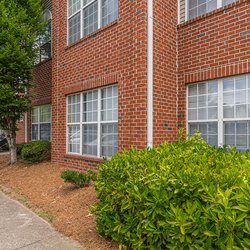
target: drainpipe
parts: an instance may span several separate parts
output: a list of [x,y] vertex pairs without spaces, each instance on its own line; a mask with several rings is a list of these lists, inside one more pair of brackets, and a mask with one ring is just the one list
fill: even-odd
[[25,116],[24,122],[25,124],[25,142],[28,142],[28,116],[26,111]]
[[[25,127],[25,132],[24,130],[25,134],[25,142],[28,142],[28,114],[26,111],[25,115],[24,120],[25,125],[24,123]],[[28,94],[28,90],[26,87],[25,92],[26,96]]]
[[147,146],[148,148],[152,148],[153,144],[153,0],[147,0],[147,10],[148,14],[147,19]]

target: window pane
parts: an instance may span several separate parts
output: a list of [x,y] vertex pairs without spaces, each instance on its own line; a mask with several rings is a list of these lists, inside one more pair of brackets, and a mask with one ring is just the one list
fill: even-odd
[[110,87],[109,87],[102,89],[102,92],[101,97],[102,95],[101,104],[101,120],[104,121],[116,121],[118,118],[118,96],[117,86],[112,86]]
[[32,130],[31,139],[34,140],[38,140],[39,138],[38,133],[38,129],[39,125],[37,124],[33,125],[32,126]]
[[188,130],[189,135],[193,135],[195,132],[195,130],[197,130],[202,133],[202,138],[210,144],[213,145],[217,146],[218,144],[218,124],[214,122],[210,122],[208,123],[190,123],[188,127],[189,128],[189,132]]
[[50,58],[51,56],[51,42],[49,42],[40,47],[40,51],[41,61],[43,61]]
[[188,91],[189,95],[188,100],[188,120],[193,120],[191,121],[198,120],[217,119],[218,117],[218,86],[217,81],[210,81],[212,82],[208,82],[195,84],[188,86]]
[[198,99],[198,107],[206,107],[207,105],[207,96],[205,95],[201,95],[203,96],[199,96]]
[[250,127],[250,122],[248,121],[233,121],[231,122],[224,122],[224,143],[225,145],[229,145],[237,147],[237,149],[241,150],[245,150],[249,149]]
[[40,122],[45,122],[50,123],[51,121],[51,105],[46,105],[44,106],[40,106]]
[[103,124],[101,130],[102,128],[101,139],[101,155],[109,157],[114,155],[118,150],[118,125],[116,124]]
[[98,146],[97,137],[97,125],[83,125],[83,154],[93,155],[97,155],[97,144]]
[[38,107],[34,107],[32,110],[32,115],[31,113],[32,119],[32,123],[38,123],[39,121],[39,108]]
[[207,5],[207,12],[208,12],[215,10],[217,7],[217,1],[215,0],[211,0],[213,1],[209,1]]
[[83,35],[85,36],[93,32],[98,29],[98,1],[95,1],[94,3],[83,9]]
[[224,114],[224,118],[244,118],[248,117],[248,109],[247,104],[249,101],[249,99],[247,87],[247,77],[245,76],[239,76],[235,77],[232,77],[224,79],[223,80],[223,94]]
[[209,82],[208,83],[208,93],[217,93],[218,91],[218,85],[216,81],[211,81]]
[[118,17],[118,0],[102,0],[102,26],[103,26],[117,19]]
[[80,125],[72,125],[68,126],[68,151],[72,153],[80,153]]
[[89,91],[83,94],[83,122],[91,122],[96,121],[97,123],[97,118],[98,112],[97,108],[98,104],[98,91],[96,90],[92,91]]
[[44,124],[40,124],[40,140],[50,140],[51,138],[51,125],[50,123],[46,123]]
[[197,84],[193,85],[189,85],[188,87],[188,90],[189,96],[196,96],[197,94]]
[[193,18],[208,12],[215,10],[217,7],[217,1],[215,0],[199,0],[197,1],[193,0],[189,0],[189,5],[188,3],[189,11],[189,19]]
[[218,104],[218,100],[217,95],[208,95],[208,106],[217,106]]
[[80,94],[76,94],[68,97],[68,123],[79,123],[80,121]]
[[222,2],[223,6],[230,4],[236,1],[237,0],[223,0]]
[[80,10],[81,6],[81,0],[69,0],[68,3],[68,16],[70,16],[74,14]]
[[233,91],[234,89],[234,79],[232,78],[225,78],[223,81],[223,89],[224,93],[226,91]]
[[246,76],[237,76],[239,77],[235,77],[235,86],[236,90],[239,90],[244,89],[244,91],[247,87]]
[[247,117],[247,105],[237,105],[236,108],[236,118],[243,118]]
[[80,38],[80,13],[79,13],[75,15],[68,20],[68,43],[70,44],[75,42],[79,40]]
[[242,90],[244,91],[236,91],[235,102],[237,104],[245,104],[246,102],[246,93],[247,95],[246,90]]
[[234,107],[232,106],[224,106],[223,111],[224,118],[234,118]]

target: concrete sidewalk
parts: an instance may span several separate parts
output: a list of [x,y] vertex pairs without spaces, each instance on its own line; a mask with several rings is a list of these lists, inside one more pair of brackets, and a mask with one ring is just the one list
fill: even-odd
[[0,250],[67,250],[78,250],[83,249],[78,243],[65,237],[61,235],[52,228],[48,223],[26,208],[21,204],[9,198],[0,191]]

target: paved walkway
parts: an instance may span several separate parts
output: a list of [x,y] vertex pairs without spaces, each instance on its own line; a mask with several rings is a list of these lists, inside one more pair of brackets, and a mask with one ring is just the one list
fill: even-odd
[[0,250],[68,250],[78,250],[82,249],[78,243],[65,237],[61,235],[57,232],[45,221],[19,203],[9,198],[0,191]]

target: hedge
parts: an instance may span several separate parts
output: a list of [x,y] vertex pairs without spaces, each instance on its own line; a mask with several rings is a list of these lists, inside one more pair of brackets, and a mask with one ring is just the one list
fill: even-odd
[[33,141],[26,143],[23,146],[22,144],[21,154],[21,158],[27,161],[32,162],[39,162],[46,161],[51,159],[51,144],[49,141],[41,140],[39,141]]
[[197,134],[186,140],[180,139],[172,143],[166,142],[152,149],[147,149],[140,151],[134,149],[115,155],[110,161],[106,161],[101,165],[96,185],[97,196],[99,201],[94,210],[96,217],[97,232],[120,243],[123,249],[234,249],[250,249],[250,154],[239,152],[232,148],[219,148],[209,145]]

